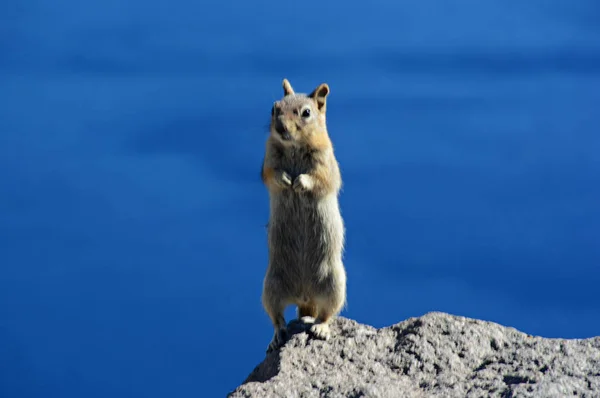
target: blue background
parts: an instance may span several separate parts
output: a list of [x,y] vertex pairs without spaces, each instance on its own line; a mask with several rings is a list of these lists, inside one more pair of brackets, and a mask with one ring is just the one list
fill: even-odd
[[238,385],[262,358],[273,331],[259,300],[267,257],[265,226],[268,216],[268,196],[259,179],[271,103],[282,95],[281,78],[288,77],[297,91],[306,92],[326,81],[330,86],[328,122],[345,183],[340,200],[347,227],[348,306],[343,315],[381,328],[433,310],[490,320],[541,336],[576,338],[600,335],[600,211],[600,6],[597,1],[506,0],[325,2],[108,0],[2,1],[0,12],[0,397],[221,397]]

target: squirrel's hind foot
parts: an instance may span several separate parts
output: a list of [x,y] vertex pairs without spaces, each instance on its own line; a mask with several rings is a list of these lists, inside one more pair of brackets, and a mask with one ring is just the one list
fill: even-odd
[[319,323],[312,325],[310,328],[310,332],[317,338],[323,340],[327,340],[331,337],[331,332],[328,324],[324,323]]

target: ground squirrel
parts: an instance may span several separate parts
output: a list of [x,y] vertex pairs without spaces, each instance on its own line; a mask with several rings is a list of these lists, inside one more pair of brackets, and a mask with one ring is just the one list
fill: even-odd
[[270,134],[266,143],[266,152],[262,163],[261,179],[269,191],[270,209],[268,233],[269,262],[263,284],[262,303],[272,322],[275,330],[267,352],[277,349],[287,338],[284,310],[289,305],[298,305],[297,317],[306,322],[314,322],[309,331],[317,338],[327,340],[330,335],[329,321],[346,305],[346,274],[342,260],[345,236],[345,226],[339,209],[338,196],[342,184],[340,170],[326,126],[326,99],[330,92],[328,84],[322,83],[310,94],[295,93],[288,79],[283,79],[284,97],[274,104],[271,111]]

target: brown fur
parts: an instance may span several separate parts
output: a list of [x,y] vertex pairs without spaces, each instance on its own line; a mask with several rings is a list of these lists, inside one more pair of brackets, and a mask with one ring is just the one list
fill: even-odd
[[314,302],[310,302],[306,304],[302,304],[298,306],[298,318],[302,318],[307,316],[312,318],[316,318],[318,314],[318,310],[317,306]]

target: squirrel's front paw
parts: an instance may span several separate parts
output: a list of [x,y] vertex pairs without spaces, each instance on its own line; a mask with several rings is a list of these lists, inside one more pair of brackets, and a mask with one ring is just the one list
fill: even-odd
[[313,186],[313,181],[311,177],[309,175],[305,174],[300,174],[294,181],[293,185],[293,189],[297,192],[306,191],[311,190]]
[[281,182],[282,185],[287,187],[292,185],[292,180],[290,176],[287,172],[283,171],[282,170],[280,178]]

